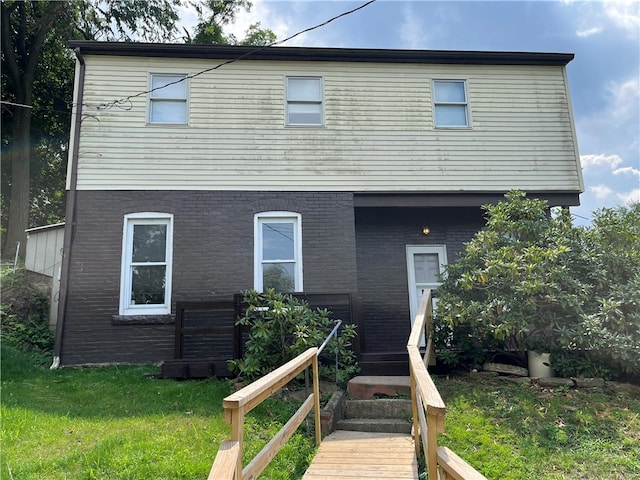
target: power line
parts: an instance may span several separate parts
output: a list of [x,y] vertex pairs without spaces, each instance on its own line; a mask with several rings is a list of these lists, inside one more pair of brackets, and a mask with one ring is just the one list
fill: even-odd
[[[132,110],[131,99],[154,92],[167,87],[221,68],[225,66],[243,59],[258,52],[274,46],[280,45],[301,35],[325,26],[343,17],[347,16],[365,8],[377,0],[370,0],[355,8],[337,15],[323,22],[295,33],[284,39],[275,41],[271,43],[257,48],[235,58],[224,62],[212,67],[184,77],[180,79],[152,89],[144,91],[116,100],[96,106],[98,110],[103,110],[115,107],[121,108],[125,110]],[[124,103],[129,105],[123,108]]]
[[0,100],[0,104],[9,105],[18,107],[23,108],[33,109],[34,107],[30,105],[21,104],[8,101]]

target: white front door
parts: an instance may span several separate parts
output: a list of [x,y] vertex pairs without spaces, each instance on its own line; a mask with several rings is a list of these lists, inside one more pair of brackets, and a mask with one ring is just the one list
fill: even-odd
[[[444,267],[447,263],[446,252],[446,245],[424,245],[420,246],[406,246],[409,297],[410,305],[411,323],[412,327],[417,313],[420,301],[424,290],[429,289],[435,290],[441,283],[439,280],[441,274],[444,273]],[[421,346],[424,346],[424,337],[421,342]],[[434,298],[434,309],[436,302]]]

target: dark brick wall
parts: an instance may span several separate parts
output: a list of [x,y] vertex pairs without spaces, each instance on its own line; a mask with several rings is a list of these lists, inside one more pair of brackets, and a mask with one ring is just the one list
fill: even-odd
[[[361,301],[361,322],[364,326],[364,347],[367,352],[405,351],[410,329],[409,299],[406,260],[406,245],[446,244],[448,263],[453,263],[464,245],[484,224],[482,213],[479,208],[358,208],[356,212],[356,238],[359,294]],[[426,236],[422,234],[422,228],[427,223],[432,233]]]
[[118,362],[138,363],[159,361],[172,358],[175,326],[170,324],[130,325],[112,323],[112,317],[118,314],[122,239],[124,215],[128,213],[150,211],[174,214],[173,270],[173,312],[176,301],[228,299],[235,293],[253,287],[253,265],[254,213],[276,210],[299,212],[302,216],[304,290],[308,293],[356,293],[357,285],[353,196],[349,193],[283,192],[139,191],[79,191],[76,227],[71,256],[70,280],[61,359],[63,364]]

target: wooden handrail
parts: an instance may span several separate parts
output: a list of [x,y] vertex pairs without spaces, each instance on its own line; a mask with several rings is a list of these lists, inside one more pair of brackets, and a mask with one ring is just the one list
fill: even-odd
[[[427,370],[430,360],[430,355],[432,348],[432,321],[433,311],[431,290],[426,290],[422,297],[409,338],[407,346],[410,370],[414,442],[416,450],[416,456],[420,454],[421,444],[425,454],[429,479],[482,480],[487,479],[447,448],[437,446],[437,434],[444,431],[444,423],[446,408],[438,390]],[[424,357],[421,356],[419,349],[423,333],[426,338],[426,348]]]
[[[257,478],[293,434],[312,409],[314,410],[315,438],[317,446],[321,441],[319,376],[318,365],[318,347],[309,349],[284,365],[236,392],[226,397],[223,402],[226,423],[232,426],[231,439],[223,442],[217,454],[208,480],[244,480]],[[242,463],[244,424],[244,415],[250,411],[279,390],[311,365],[313,373],[313,392],[290,419],[244,469]]]
[[234,478],[240,452],[240,446],[238,441],[224,440],[219,449],[207,480],[232,479]]

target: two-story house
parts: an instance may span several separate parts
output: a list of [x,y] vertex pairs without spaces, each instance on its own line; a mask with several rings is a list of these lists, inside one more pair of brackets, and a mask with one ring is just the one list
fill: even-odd
[[228,297],[247,289],[272,287],[306,293],[345,292],[358,298],[362,366],[366,372],[392,372],[383,365],[401,366],[413,314],[422,288],[437,286],[442,265],[452,261],[483,223],[481,204],[500,201],[510,189],[521,189],[556,206],[577,206],[583,187],[566,70],[573,54],[458,51],[437,51],[228,46],[87,42],[72,42],[77,58],[73,122],[68,184],[69,198],[57,352],[62,364],[159,361],[173,357],[175,303],[179,301]]

